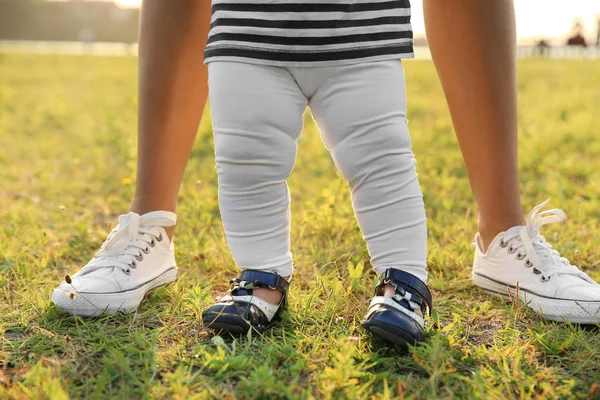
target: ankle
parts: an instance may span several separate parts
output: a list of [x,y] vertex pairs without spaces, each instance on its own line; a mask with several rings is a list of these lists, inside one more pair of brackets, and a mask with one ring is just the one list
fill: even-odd
[[526,224],[523,219],[522,216],[518,218],[506,219],[498,221],[486,221],[480,218],[478,226],[479,235],[481,239],[480,245],[483,251],[487,251],[488,246],[494,239],[497,235],[510,229],[516,226],[521,226]]
[[383,296],[388,297],[393,297],[395,294],[395,288],[389,283],[388,283],[384,285],[383,290]]
[[[171,202],[167,202],[152,197],[136,196],[132,201],[130,206],[129,211],[134,212],[141,215],[154,211],[167,211],[175,213],[176,211],[176,204]],[[174,234],[175,226],[171,227],[163,227],[169,239],[172,240]]]
[[274,305],[278,305],[280,303],[283,296],[283,293],[277,289],[263,288],[258,288],[253,290],[253,295]]
[[136,212],[141,215],[149,212],[156,211],[167,211],[175,213],[176,211],[176,201],[172,201],[159,198],[151,196],[135,196],[132,200],[130,207],[130,211]]

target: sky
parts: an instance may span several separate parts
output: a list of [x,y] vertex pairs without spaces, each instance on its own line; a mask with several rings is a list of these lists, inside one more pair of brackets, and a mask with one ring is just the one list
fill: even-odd
[[[598,18],[600,18],[600,1],[596,0],[515,0],[515,5],[517,24],[517,35],[520,40],[531,38],[551,37],[562,38],[571,32],[573,22],[577,17],[582,20],[586,36],[594,40],[597,30]],[[423,20],[423,13],[421,0],[412,0],[413,28],[416,35],[423,35],[425,32]],[[111,0],[122,6],[139,6],[142,0]]]

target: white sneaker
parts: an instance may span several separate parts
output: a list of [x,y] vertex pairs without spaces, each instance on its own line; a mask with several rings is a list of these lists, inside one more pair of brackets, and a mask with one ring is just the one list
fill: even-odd
[[539,212],[550,200],[546,200],[531,211],[527,217],[526,226],[517,226],[497,235],[488,248],[487,253],[483,253],[479,233],[475,238],[475,258],[473,268],[473,280],[474,284],[493,294],[506,298],[516,297],[545,318],[551,320],[585,324],[593,324],[600,323],[600,285],[558,253],[539,233],[539,228],[544,225],[565,220],[565,214],[557,209]]
[[127,313],[137,309],[147,292],[154,288],[175,281],[177,277],[177,269],[172,244],[163,228],[176,225],[176,214],[164,211],[154,211],[141,216],[133,212],[119,217],[119,224],[108,236],[98,252],[89,263],[71,277],[67,276],[52,295],[52,301],[65,311],[73,315],[88,316],[96,316],[104,313],[113,314],[119,312]]

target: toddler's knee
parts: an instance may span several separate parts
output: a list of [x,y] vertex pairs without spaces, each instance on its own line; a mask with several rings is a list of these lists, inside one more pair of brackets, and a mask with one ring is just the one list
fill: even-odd
[[380,129],[358,138],[349,138],[338,145],[334,150],[334,157],[339,170],[344,177],[351,184],[368,178],[373,179],[384,178],[401,175],[416,175],[415,168],[415,159],[411,149],[410,137],[407,130],[396,129]]
[[223,185],[246,188],[267,183],[275,183],[285,181],[291,173],[295,162],[296,144],[291,138],[285,137],[279,140],[269,139],[255,139],[245,136],[221,136],[215,135],[215,148],[217,168],[220,185]]

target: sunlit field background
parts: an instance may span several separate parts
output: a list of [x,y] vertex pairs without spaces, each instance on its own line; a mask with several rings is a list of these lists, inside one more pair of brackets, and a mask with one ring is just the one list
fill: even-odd
[[[354,219],[348,191],[321,142],[317,128],[307,112],[297,163],[290,183],[293,203],[293,248],[297,268],[285,321],[262,337],[256,335],[233,340],[214,337],[201,326],[200,313],[228,288],[227,282],[236,272],[223,235],[218,209],[210,115],[205,113],[181,192],[176,247],[181,276],[177,283],[152,293],[136,314],[111,316],[88,320],[63,315],[50,301],[50,293],[66,274],[78,270],[95,252],[121,213],[126,212],[133,192],[136,161],[136,59],[132,57],[53,56],[0,54],[0,337],[0,399],[136,398],[302,398],[470,398],[497,399],[600,398],[600,332],[598,327],[585,328],[545,322],[523,306],[488,297],[470,284],[471,240],[476,230],[476,212],[441,89],[429,61],[406,61],[410,127],[429,219],[429,270],[436,311],[427,324],[428,340],[405,354],[372,339],[359,328],[375,281],[361,235]],[[556,248],[600,281],[600,61],[573,60],[567,61],[529,60],[519,62],[520,126],[520,166],[525,211],[548,197],[571,217],[565,224],[544,231]]]

